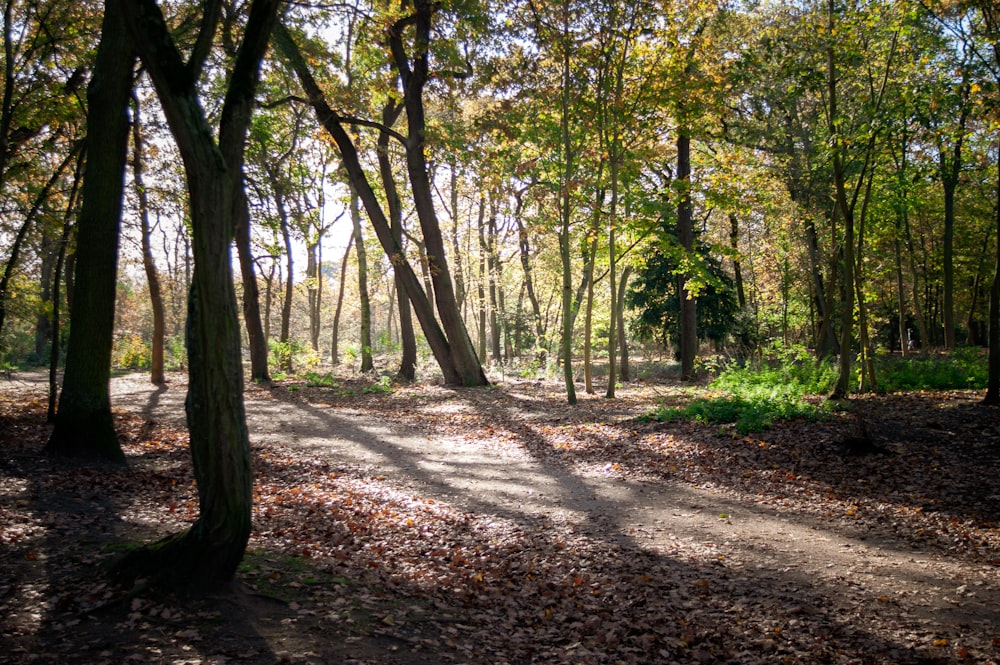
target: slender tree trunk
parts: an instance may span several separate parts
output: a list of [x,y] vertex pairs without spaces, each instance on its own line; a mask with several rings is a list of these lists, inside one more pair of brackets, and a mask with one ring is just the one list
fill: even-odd
[[730,227],[730,246],[733,252],[734,283],[736,291],[738,304],[741,311],[746,309],[746,300],[745,291],[742,273],[742,267],[739,252],[739,220],[735,213],[729,213]]
[[83,168],[84,159],[79,159],[78,164],[63,223],[63,229],[58,248],[58,254],[53,277],[52,296],[52,304],[51,343],[49,359],[49,387],[47,417],[47,422],[54,423],[56,414],[56,407],[58,396],[58,372],[61,349],[60,345],[61,323],[60,317],[61,297],[60,288],[70,236],[74,227],[73,219],[77,211],[77,201]]
[[295,71],[321,124],[337,144],[351,184],[359,194],[381,245],[395,267],[423,330],[426,339],[444,376],[445,382],[450,385],[464,384],[464,377],[454,363],[449,341],[435,319],[431,305],[401,247],[394,237],[389,221],[385,216],[377,197],[366,177],[353,142],[343,127],[340,117],[329,107],[297,47],[285,27],[278,24],[275,35],[276,44]]
[[[434,288],[434,297],[442,327],[448,340],[453,366],[465,386],[481,386],[489,384],[478,358],[460,313],[446,257],[442,234],[435,210],[425,154],[426,125],[423,98],[424,87],[429,77],[429,59],[428,46],[431,41],[431,23],[433,11],[431,0],[414,0],[412,15],[397,22],[388,32],[394,62],[403,84],[408,133],[406,145],[406,163],[415,207],[420,224],[430,266],[430,275]],[[417,50],[412,61],[405,52],[403,31],[412,26]]]
[[319,352],[319,344],[321,295],[320,286],[322,282],[320,259],[320,251],[322,234],[318,234],[314,242],[311,238],[307,248],[307,278],[310,344],[314,351]]
[[487,302],[485,285],[487,281],[487,247],[485,227],[485,193],[480,200],[477,226],[479,239],[479,278],[477,288],[477,293],[479,301],[479,319],[478,323],[479,333],[478,355],[483,362],[487,355]]
[[[265,321],[261,320],[259,291],[252,253],[249,205],[242,184],[236,193],[235,232],[235,243],[237,250],[243,290],[242,304],[243,318],[247,333],[251,365],[251,380],[260,383],[269,383],[268,349],[270,302],[268,303]],[[270,289],[267,296],[270,301]]]
[[133,116],[132,127],[133,149],[133,179],[139,206],[139,213],[141,229],[141,245],[144,270],[148,284],[153,320],[153,333],[151,353],[150,381],[155,385],[162,385],[166,383],[164,369],[165,313],[162,292],[151,245],[151,237],[152,231],[149,216],[149,207],[148,194],[144,180],[144,141],[138,99],[133,95],[132,100]]
[[[585,393],[594,395],[595,391],[593,385],[592,335],[593,325],[593,313],[595,297],[595,288],[593,279],[588,279],[586,300],[584,306],[584,344],[583,351],[584,381]],[[591,271],[595,268],[591,262],[588,267]]]
[[528,233],[521,218],[522,204],[520,197],[518,197],[514,217],[518,229],[519,253],[524,279],[525,286],[531,307],[535,336],[536,358],[540,363],[544,362],[547,349],[545,338],[545,329],[539,301],[535,289],[531,266],[530,243]]
[[953,180],[949,178],[944,181],[944,222],[943,245],[943,278],[944,282],[943,305],[944,342],[947,349],[954,349],[956,344],[955,329],[954,282],[954,236],[955,214],[955,190],[957,186],[957,177]]
[[106,0],[102,34],[92,79],[87,92],[89,117],[99,121],[88,124],[88,164],[83,186],[83,202],[78,222],[77,243],[76,283],[84,286],[75,294],[76,301],[71,316],[71,330],[64,379],[54,426],[46,450],[52,453],[124,463],[125,456],[118,442],[111,413],[109,388],[117,278],[117,258],[128,141],[128,104],[133,81],[134,52],[122,22],[123,0]]
[[[677,140],[677,178],[682,188],[681,198],[678,204],[678,233],[680,243],[688,254],[694,256],[693,215],[690,187],[691,182],[690,149],[690,137],[686,129],[681,128]],[[697,300],[687,287],[686,282],[692,275],[685,275],[681,277],[684,283],[680,291],[680,335],[681,379],[688,382],[694,378],[694,363],[698,348],[697,329]]]
[[486,252],[487,252],[488,285],[490,306],[490,329],[491,351],[494,362],[499,364],[502,360],[501,341],[500,305],[498,295],[498,278],[499,266],[495,252],[496,244],[496,210],[494,205],[491,211],[488,223]]
[[[377,142],[377,151],[380,175],[386,200],[392,241],[402,256],[403,236],[402,207],[393,171],[389,150],[390,135],[387,130],[393,126],[401,113],[403,107],[390,97],[382,111],[383,129],[380,130]],[[397,377],[411,383],[415,378],[415,370],[417,358],[416,342],[411,313],[409,296],[403,283],[404,279],[394,260],[390,257],[393,268],[394,280],[398,303],[400,336],[402,351]]]
[[361,373],[371,372],[374,368],[372,353],[371,308],[368,287],[368,279],[367,255],[365,250],[361,222],[359,200],[356,192],[352,188],[350,206],[358,269],[358,279],[360,319]]
[[458,211],[459,198],[458,193],[458,168],[454,153],[449,157],[450,175],[450,196],[452,227],[453,232],[451,237],[453,253],[455,264],[455,290],[458,307],[464,317],[466,312],[467,292],[464,267],[462,258],[463,254],[460,245],[460,235]]
[[[285,208],[283,192],[276,186],[275,193],[275,201],[278,212],[281,232],[285,249],[286,269],[284,296],[282,305],[279,341],[284,345],[290,345],[290,329],[291,315],[294,292],[294,268],[293,249],[290,231],[290,222]],[[286,346],[284,350],[286,354],[283,360],[283,369],[287,372],[291,373],[293,369],[293,360],[290,348]]]
[[331,363],[335,366],[340,364],[339,345],[339,337],[340,321],[345,291],[347,268],[351,249],[355,236],[352,234],[348,239],[341,265],[337,299],[334,316],[333,325],[331,347]]
[[[997,172],[996,203],[995,212],[997,225],[996,244],[996,264],[994,278],[990,290],[988,342],[989,346],[988,359],[988,379],[987,390],[983,403],[989,405],[1000,405],[1000,132],[998,132],[997,151]],[[1000,46],[996,46],[994,50],[997,65],[1000,66]]]
[[632,266],[628,264],[622,273],[618,288],[617,309],[615,318],[620,352],[619,374],[622,382],[631,382],[631,377],[629,362],[629,353],[626,332],[624,315],[626,290],[632,271]]
[[567,401],[571,406],[577,403],[572,364],[573,346],[573,327],[575,316],[573,308],[571,247],[570,238],[572,215],[571,181],[574,173],[574,166],[570,120],[571,102],[570,98],[571,72],[569,13],[568,0],[563,1],[562,67],[560,123],[563,170],[560,185],[560,226],[558,234],[562,273],[562,320],[561,357],[563,364],[563,374],[567,396]]

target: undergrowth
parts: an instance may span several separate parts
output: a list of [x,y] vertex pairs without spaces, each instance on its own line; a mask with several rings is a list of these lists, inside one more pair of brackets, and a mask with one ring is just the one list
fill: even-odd
[[[837,368],[833,362],[817,362],[803,346],[771,351],[771,355],[756,366],[731,366],[722,370],[709,385],[707,393],[697,396],[684,406],[663,405],[642,417],[647,421],[693,420],[721,424],[735,424],[737,431],[744,433],[763,431],[778,421],[800,418],[811,419],[822,417],[826,411],[825,404],[816,400],[809,401],[805,397],[830,394],[837,379]],[[876,378],[880,392],[894,392],[920,390],[985,389],[987,380],[987,364],[985,354],[980,349],[959,349],[945,357],[935,356],[900,358],[884,356],[878,359]]]
[[823,407],[807,401],[804,396],[826,393],[831,389],[836,379],[836,371],[832,364],[825,362],[817,363],[805,348],[797,347],[782,351],[756,367],[731,366],[721,371],[708,387],[708,394],[697,397],[683,407],[661,406],[645,416],[646,420],[664,421],[689,420],[720,424],[735,424],[737,431],[744,434],[766,430],[775,422],[798,418],[814,419],[822,415]]

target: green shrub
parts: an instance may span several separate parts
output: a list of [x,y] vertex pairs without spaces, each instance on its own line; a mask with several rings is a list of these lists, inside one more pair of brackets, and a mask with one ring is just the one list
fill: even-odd
[[333,387],[337,385],[331,373],[328,373],[321,375],[313,371],[307,371],[304,376],[307,387]]
[[115,341],[112,351],[112,363],[114,367],[133,369],[148,369],[151,364],[151,348],[140,335],[130,334],[122,337]]
[[391,377],[387,375],[383,375],[375,382],[365,387],[362,392],[366,394],[391,394],[393,390]]

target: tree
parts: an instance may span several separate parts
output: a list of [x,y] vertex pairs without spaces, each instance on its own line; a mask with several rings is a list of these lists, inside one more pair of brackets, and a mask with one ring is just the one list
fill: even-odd
[[127,112],[133,81],[134,52],[123,22],[123,0],[106,0],[101,40],[87,93],[89,117],[97,122],[88,122],[88,145],[87,166],[82,193],[83,199],[77,230],[76,292],[70,322],[72,332],[67,351],[66,369],[53,430],[46,447],[50,453],[124,463],[125,457],[117,439],[111,414],[109,388],[116,288],[118,239],[120,226],[129,128]]
[[144,179],[144,140],[138,99],[133,94],[132,103],[133,176],[134,185],[139,203],[139,212],[141,228],[141,244],[143,265],[148,284],[153,318],[153,334],[151,348],[150,380],[153,384],[162,385],[166,383],[164,371],[164,354],[165,314],[160,282],[152,250],[151,238],[152,230],[149,217],[149,201]]
[[[426,126],[423,92],[430,78],[430,47],[432,40],[432,22],[436,7],[430,0],[414,0],[411,12],[396,20],[387,32],[392,59],[400,79],[408,128],[408,134],[404,143],[406,150],[406,164],[416,211],[429,261],[435,301],[442,326],[449,341],[453,365],[461,377],[462,386],[481,386],[489,384],[461,316],[448,266],[441,228],[434,208],[432,191],[425,158]],[[413,32],[411,37],[406,37],[411,28]]]
[[243,404],[243,380],[237,310],[229,250],[235,224],[237,191],[241,186],[243,154],[260,67],[281,2],[277,0],[254,0],[250,6],[241,44],[229,75],[216,142],[202,108],[197,85],[220,16],[221,2],[206,2],[201,29],[187,63],[169,33],[163,13],[154,0],[137,0],[126,3],[125,16],[130,35],[151,78],[184,162],[189,190],[195,263],[188,309],[187,340],[189,363],[189,388],[185,405],[199,498],[200,515],[190,529],[133,551],[118,562],[114,572],[123,579],[148,576],[168,584],[204,591],[230,582],[243,556],[251,528],[252,484],[249,442]]

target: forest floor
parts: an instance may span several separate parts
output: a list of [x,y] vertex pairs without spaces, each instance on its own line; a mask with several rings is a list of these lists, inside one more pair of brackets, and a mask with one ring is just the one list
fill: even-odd
[[[689,422],[647,423],[639,417],[663,402],[683,404],[693,393],[674,384],[628,384],[614,401],[586,394],[571,408],[557,383],[513,380],[489,389],[455,389],[430,384],[381,390],[369,380],[346,378],[326,387],[292,380],[247,388],[246,405],[256,470],[254,532],[233,590],[198,598],[116,588],[101,576],[102,565],[127,547],[182,529],[197,515],[197,501],[183,424],[184,376],[159,389],[136,373],[112,380],[113,403],[128,468],[82,466],[40,454],[47,434],[43,376],[24,372],[0,384],[0,663],[376,663],[380,665],[454,663],[1000,663],[1000,410],[980,406],[975,392],[923,392],[857,399],[854,413],[779,424],[761,434],[743,435],[728,427]],[[855,431],[858,412],[878,446],[877,454],[848,455],[837,444]]]

